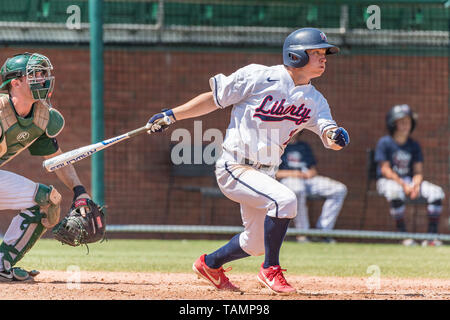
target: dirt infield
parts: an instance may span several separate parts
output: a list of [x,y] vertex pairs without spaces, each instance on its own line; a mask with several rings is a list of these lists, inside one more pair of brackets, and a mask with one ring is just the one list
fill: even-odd
[[242,288],[243,293],[233,293],[219,292],[193,274],[167,273],[135,273],[113,272],[94,272],[82,271],[78,274],[61,271],[41,271],[33,283],[0,283],[0,299],[5,300],[11,299],[34,300],[142,300],[178,300],[182,299],[201,300],[268,300],[272,299],[281,300],[289,299],[304,300],[350,300],[354,299],[401,300],[421,299],[426,300],[450,300],[450,279],[381,279],[379,283],[368,283],[368,278],[349,278],[302,276],[285,275],[289,282],[298,289],[298,293],[290,296],[283,296],[271,295],[267,289],[260,286],[255,274],[237,275],[231,275],[230,279]]

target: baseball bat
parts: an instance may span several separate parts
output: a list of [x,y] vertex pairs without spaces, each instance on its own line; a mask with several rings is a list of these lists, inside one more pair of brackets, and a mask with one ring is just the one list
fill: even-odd
[[59,169],[67,166],[74,163],[86,158],[99,151],[109,147],[120,142],[138,135],[149,130],[148,126],[144,126],[137,129],[128,132],[124,134],[89,145],[78,148],[61,154],[52,158],[47,159],[43,162],[43,166],[48,172],[52,172]]

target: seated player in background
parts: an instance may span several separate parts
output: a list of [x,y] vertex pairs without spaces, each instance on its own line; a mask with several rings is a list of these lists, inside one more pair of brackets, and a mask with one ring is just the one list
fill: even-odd
[[[307,196],[317,196],[324,197],[325,201],[322,207],[321,214],[316,223],[316,228],[323,230],[332,230],[341,209],[347,193],[347,189],[344,184],[324,176],[319,175],[316,166],[317,163],[311,148],[307,143],[300,140],[301,133],[298,133],[287,146],[282,157],[282,162],[276,176],[281,182],[295,193],[297,198],[297,214],[294,219],[295,227],[306,230],[310,228],[308,213],[307,200]],[[317,239],[303,236],[297,236],[297,242],[306,242]],[[329,237],[325,237],[319,241],[330,243],[335,243],[334,239]]]
[[[442,210],[442,202],[445,196],[442,188],[423,179],[423,157],[420,144],[410,137],[416,125],[416,116],[407,104],[393,106],[386,116],[386,123],[389,134],[379,139],[375,152],[375,160],[377,163],[377,189],[378,193],[386,198],[390,205],[390,213],[395,220],[398,232],[407,232],[404,218],[405,208],[405,199],[415,199],[421,196],[427,200],[428,222],[428,233],[438,233],[438,226],[439,220]],[[439,240],[434,240],[430,241],[426,240],[421,245],[438,245],[442,244]],[[414,240],[406,238],[403,242],[404,245],[412,245],[416,244]]]

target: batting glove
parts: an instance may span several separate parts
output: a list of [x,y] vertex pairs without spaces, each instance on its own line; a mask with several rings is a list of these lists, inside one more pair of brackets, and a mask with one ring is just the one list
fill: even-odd
[[149,130],[147,131],[149,134],[155,132],[161,132],[167,129],[169,125],[175,122],[176,120],[172,110],[167,109],[163,109],[161,113],[158,113],[152,116],[149,120],[146,126]]
[[349,135],[347,131],[344,128],[340,127],[334,130],[331,130],[327,133],[328,137],[332,140],[338,145],[342,147],[344,147],[348,145],[350,141]]

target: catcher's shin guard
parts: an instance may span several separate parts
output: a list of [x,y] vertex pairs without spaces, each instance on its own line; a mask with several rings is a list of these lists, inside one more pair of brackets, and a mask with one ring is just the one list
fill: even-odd
[[40,237],[44,234],[47,229],[42,225],[41,220],[43,216],[38,205],[25,210],[14,217],[4,237],[4,241],[0,246],[0,258],[1,266],[5,272],[9,272],[16,263],[23,258],[23,256],[27,253]]
[[58,191],[52,186],[47,186],[42,184],[38,184],[34,200],[39,206],[43,215],[41,223],[45,228],[49,229],[56,225],[59,221],[60,217],[60,206],[62,198]]

